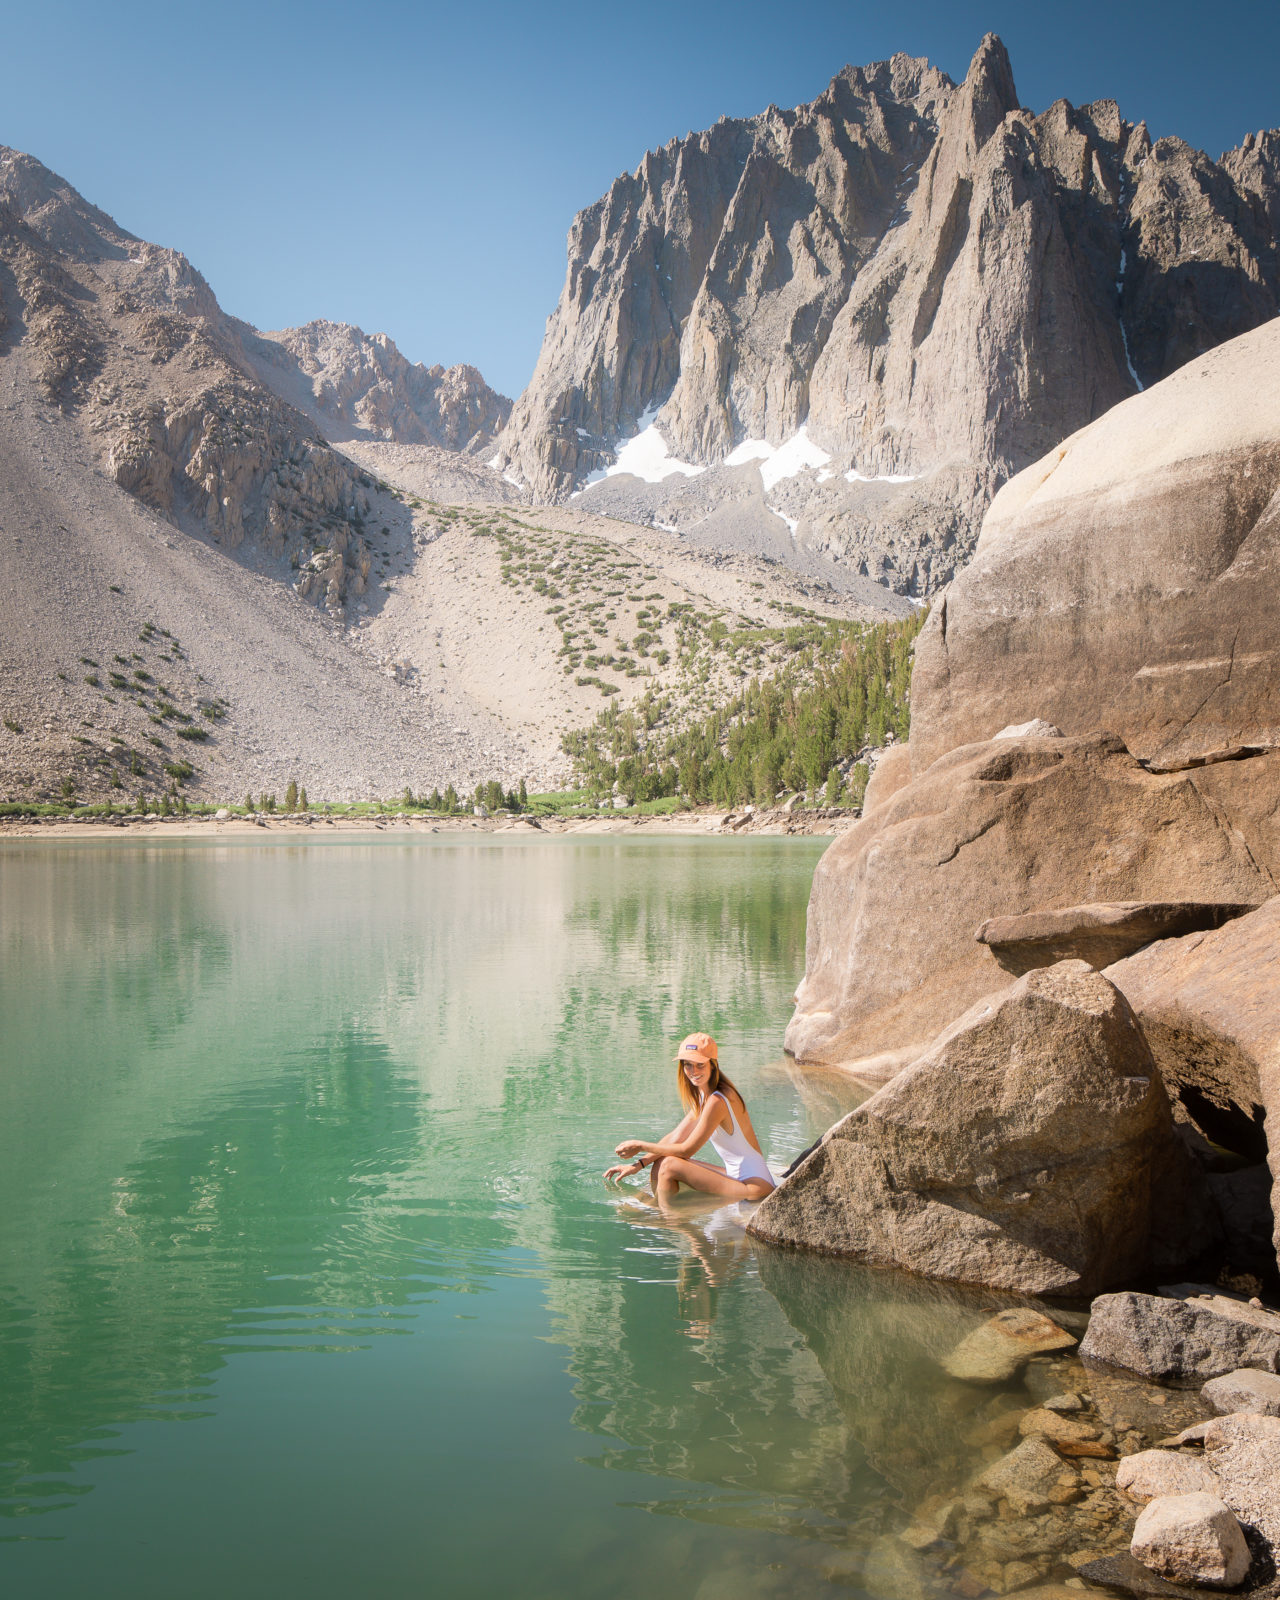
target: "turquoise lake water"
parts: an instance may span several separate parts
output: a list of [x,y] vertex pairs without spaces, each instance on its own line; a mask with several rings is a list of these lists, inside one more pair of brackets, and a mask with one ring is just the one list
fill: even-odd
[[665,1220],[600,1183],[620,1137],[662,1135],[676,1120],[673,1044],[694,1027],[714,1033],[774,1165],[785,1165],[857,1097],[787,1066],[779,1046],[803,963],[805,903],[823,840],[509,840],[444,836],[364,842],[13,842],[0,846],[0,1593],[26,1597],[491,1597],[562,1600],[666,1590],[698,1600],[842,1593],[864,1586],[862,1552],[923,1486],[971,1402],[940,1390],[936,1358],[979,1314],[948,1295],[748,1242],[740,1209],[693,1202]]

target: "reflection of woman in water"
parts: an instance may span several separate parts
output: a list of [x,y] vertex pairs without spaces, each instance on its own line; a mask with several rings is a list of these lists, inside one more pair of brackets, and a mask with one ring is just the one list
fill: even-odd
[[[665,1138],[655,1143],[628,1138],[616,1146],[617,1156],[631,1159],[630,1164],[611,1166],[604,1175],[607,1180],[633,1175],[650,1165],[652,1191],[659,1203],[674,1198],[682,1185],[699,1192],[737,1200],[760,1200],[775,1187],[740,1093],[719,1068],[716,1042],[704,1033],[688,1035],[679,1048],[677,1083],[686,1116]],[[693,1157],[709,1142],[725,1164],[723,1169]]]

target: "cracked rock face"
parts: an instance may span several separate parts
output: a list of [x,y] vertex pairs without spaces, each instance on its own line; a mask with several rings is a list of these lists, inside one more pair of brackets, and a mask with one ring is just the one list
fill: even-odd
[[[1225,340],[1273,317],[1280,306],[1278,136],[1263,133],[1216,163],[1174,138],[1152,142],[1108,100],[1077,108],[1061,100],[1037,118],[1021,107],[1003,45],[988,35],[959,86],[924,61],[905,57],[841,72],[812,104],[729,121],[650,153],[572,224],[566,281],[532,380],[500,441],[503,464],[543,499],[562,499],[615,460],[617,446],[654,418],[672,456],[713,470],[679,524],[711,515],[716,494],[739,492],[719,465],[747,439],[782,445],[801,429],[829,461],[785,480],[767,496],[774,514],[794,522],[796,542],[827,551],[904,592],[926,593],[944,583],[971,553],[983,511],[1000,483],[1121,400]],[[662,484],[647,492],[657,516],[668,499]]]
[[[1168,1100],[1138,1024],[1119,990],[1083,962],[1068,961],[1037,970],[975,1004],[902,1073],[839,1123],[757,1208],[748,1231],[768,1241],[824,1251],[935,1278],[1031,1294],[1087,1294],[1165,1261],[1193,1258],[1207,1242],[1205,1188],[1175,1130]],[[1108,1454],[1094,1432],[1071,1420],[1033,1413],[1027,1425],[1049,1435],[1065,1454]],[[1167,1232],[1175,1196],[1179,1237]]]
[[1102,726],[1118,733],[1135,754],[1166,770],[1219,763],[1280,742],[1280,325],[1280,318],[1207,354],[1061,444],[1003,488],[989,509],[973,560],[935,607],[917,645],[912,691],[911,749],[916,770],[957,745],[990,736],[1004,724],[1035,713],[1073,734]]
[[1001,966],[1016,976],[1063,959],[1081,959],[1100,970],[1154,942],[1216,927],[1255,908],[1248,905],[1219,905],[1201,902],[1084,905],[1031,913],[1025,916],[992,918],[977,930],[976,939],[990,948]]
[[876,807],[831,845],[816,869],[809,913],[806,968],[785,1045],[799,1060],[843,1066],[875,1082],[915,1058],[936,1034],[977,998],[1001,988],[1009,978],[974,933],[987,918],[1088,901],[1191,900],[1256,904],[1273,891],[1266,863],[1280,871],[1280,852],[1268,858],[1263,837],[1217,793],[1205,794],[1204,775],[1219,768],[1164,775],[1150,774],[1111,736],[1005,739],[954,749]]

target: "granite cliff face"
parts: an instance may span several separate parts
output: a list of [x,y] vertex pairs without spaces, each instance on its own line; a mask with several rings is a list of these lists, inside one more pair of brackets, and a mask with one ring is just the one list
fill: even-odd
[[409,362],[385,333],[370,335],[349,324],[317,320],[298,328],[262,334],[246,341],[262,379],[276,390],[291,384],[295,403],[314,417],[328,439],[368,438],[403,444],[425,444],[476,454],[492,447],[493,439],[509,418],[512,402],[490,388],[476,368],[462,364],[447,368]]
[[[1277,134],[1259,134],[1216,164],[1175,138],[1152,142],[1108,100],[1076,109],[1062,100],[1037,117],[1020,107],[1005,48],[988,35],[960,86],[923,61],[905,57],[840,73],[811,105],[730,121],[651,153],[572,225],[567,278],[532,380],[500,441],[501,463],[542,498],[560,500],[615,464],[620,443],[654,424],[672,457],[711,473],[691,486],[682,474],[675,523],[694,528],[752,459],[765,460],[769,505],[796,537],[906,592],[930,592],[968,559],[986,503],[1005,479],[1114,404],[1227,338],[1259,325],[1279,308]],[[665,478],[644,491],[655,519],[672,518]],[[799,437],[798,464],[768,460],[771,451]],[[588,498],[616,492],[616,475]]]

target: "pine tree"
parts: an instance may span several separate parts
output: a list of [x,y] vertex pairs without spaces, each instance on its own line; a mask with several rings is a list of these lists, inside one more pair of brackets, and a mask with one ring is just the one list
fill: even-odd
[[528,800],[527,789],[525,780],[523,777],[520,781],[518,791],[518,808],[522,811],[527,808]]
[[255,810],[254,800],[251,792],[247,792],[244,803],[246,811],[252,814]]
[[403,804],[406,809],[412,809],[416,804],[412,789],[406,785],[403,795]]
[[449,814],[455,814],[459,808],[459,798],[451,782],[446,787],[442,801],[443,810]]
[[291,779],[287,785],[284,804],[285,813],[293,813],[297,810],[298,791],[296,781]]
[[438,788],[433,788],[432,792],[427,801],[427,809],[433,812],[437,812],[441,810],[442,804],[442,799]]
[[838,768],[832,766],[827,777],[824,795],[824,804],[828,807],[835,807],[838,803],[841,785],[841,778]]
[[309,808],[307,795],[305,787],[302,787],[299,792],[297,805],[300,812],[307,812]]

